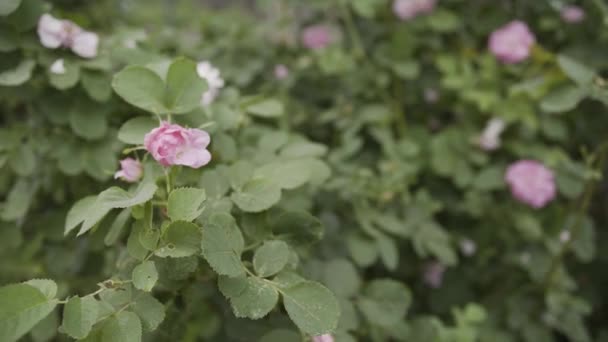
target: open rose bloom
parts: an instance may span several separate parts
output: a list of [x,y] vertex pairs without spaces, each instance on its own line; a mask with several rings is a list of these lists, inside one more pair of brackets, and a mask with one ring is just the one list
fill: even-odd
[[145,135],[144,142],[145,147],[155,160],[164,166],[181,165],[195,168],[199,168],[209,163],[211,159],[211,153],[206,149],[210,142],[210,137],[208,133],[199,129],[187,128],[164,121],[159,127],[154,129]]
[[332,43],[334,39],[332,30],[329,26],[320,24],[321,25],[316,25],[305,28],[302,34],[302,42],[305,47],[309,49],[316,50],[322,49],[326,47]]
[[132,158],[126,158],[120,161],[121,169],[115,173],[114,177],[115,179],[119,178],[127,182],[132,182],[130,183],[136,182],[140,179],[143,173],[143,167],[139,161]]
[[533,46],[536,42],[535,37],[526,24],[523,22],[516,20],[494,31],[490,36],[488,45],[491,52],[503,63],[511,64],[521,62],[529,57]]
[[556,194],[556,187],[553,172],[549,169],[539,162],[532,160],[520,160],[510,165],[506,171],[505,180],[509,185],[513,196],[521,202],[525,203],[534,208],[541,208],[555,198]]
[[406,21],[414,18],[420,15],[431,13],[434,9],[436,5],[436,0],[395,0],[393,3],[393,13],[400,19]]
[[37,28],[37,31],[41,44],[47,48],[54,49],[61,47],[70,48],[76,54],[85,58],[93,58],[97,56],[99,38],[97,34],[90,32],[84,30],[74,23],[68,20],[63,20],[57,19],[49,14],[45,14],[40,17]]

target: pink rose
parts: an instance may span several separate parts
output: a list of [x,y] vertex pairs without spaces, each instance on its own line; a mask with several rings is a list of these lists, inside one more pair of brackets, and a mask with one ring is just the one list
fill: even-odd
[[164,166],[179,165],[188,166],[194,168],[199,168],[209,163],[211,159],[211,154],[206,148],[210,142],[210,137],[208,133],[199,129],[186,128],[163,121],[159,127],[154,129],[145,135],[144,142],[145,148],[150,152],[154,159]]
[[565,6],[561,9],[560,13],[563,20],[568,23],[578,23],[585,19],[585,15],[586,17],[585,11],[581,8],[577,6],[573,5],[569,5],[571,6]]
[[326,47],[333,42],[332,29],[326,25],[313,25],[305,28],[302,34],[302,41],[305,47],[315,50],[322,49]]
[[114,176],[115,179],[119,178],[127,182],[132,182],[130,183],[137,182],[141,178],[143,171],[142,165],[139,161],[132,158],[126,158],[120,161],[121,170],[117,171]]
[[406,21],[412,19],[417,16],[429,13],[433,11],[436,5],[436,0],[395,0],[393,3],[393,10],[394,14],[402,20]]
[[334,342],[334,339],[332,335],[330,334],[325,334],[323,335],[315,336],[312,338],[312,342]]
[[281,64],[277,65],[276,65],[274,69],[274,75],[277,80],[282,80],[288,77],[289,75],[289,70],[285,65]]
[[533,160],[520,160],[510,165],[506,171],[505,180],[509,185],[513,196],[520,201],[529,205],[535,208],[541,208],[556,197],[556,187],[553,172],[542,164]]
[[71,48],[73,52],[82,57],[87,58],[93,58],[97,56],[97,51],[99,43],[99,38],[97,34],[90,32],[84,30],[74,23],[68,20],[63,20],[57,19],[49,14],[43,14],[38,21],[37,31],[41,44],[47,48],[54,49],[61,47]]
[[494,31],[489,38],[489,49],[501,62],[510,64],[520,62],[528,58],[530,54],[532,46],[535,44],[535,37],[524,22],[518,21],[516,20]]
[[444,272],[446,271],[446,266],[439,262],[435,261],[426,265],[423,278],[424,282],[430,287],[435,289],[441,287],[443,279]]

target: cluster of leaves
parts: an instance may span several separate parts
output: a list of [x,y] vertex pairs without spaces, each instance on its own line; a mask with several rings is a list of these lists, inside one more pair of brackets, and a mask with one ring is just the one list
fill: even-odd
[[[433,12],[404,22],[393,15],[390,0],[256,1],[254,10],[205,10],[195,1],[112,1],[77,1],[3,0],[0,6],[0,194],[0,340],[171,341],[297,341],[330,332],[337,341],[606,341],[606,284],[606,233],[595,228],[605,223],[605,193],[599,181],[605,156],[608,92],[602,73],[608,68],[605,53],[597,48],[608,42],[604,6],[589,3],[584,23],[563,25],[554,1],[441,0]],[[159,125],[159,118],[210,132],[212,163],[197,170],[181,167],[163,168],[141,149],[145,134]],[[513,200],[503,179],[507,164],[522,158],[540,160],[555,172],[559,195],[551,205],[537,211]],[[39,16],[49,11],[100,34],[102,44],[96,58],[82,59],[65,49],[49,50],[40,45],[35,29]],[[539,41],[527,62],[504,66],[487,51],[486,42],[492,30],[516,18],[527,22]],[[228,84],[210,106],[201,106],[200,98],[209,85],[197,75],[195,60],[211,60]],[[322,23],[335,30],[332,43],[324,49],[308,50],[300,45],[299,34],[307,25]],[[482,151],[476,142],[488,118],[501,117],[508,125],[498,151]],[[126,154],[142,160],[144,179],[128,187],[110,178]],[[447,268],[439,287],[424,279],[430,264]],[[66,72],[57,75],[49,69],[56,60],[63,59]],[[289,76],[277,78],[272,73],[277,64],[287,66]],[[462,248],[462,242],[473,243],[473,251]]]

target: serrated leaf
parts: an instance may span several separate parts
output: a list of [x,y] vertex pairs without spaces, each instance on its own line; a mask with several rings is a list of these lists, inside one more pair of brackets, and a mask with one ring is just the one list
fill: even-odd
[[0,288],[0,321],[0,341],[12,342],[18,340],[51,312],[57,304],[57,300],[48,298],[43,293],[33,286],[26,284],[12,284]]
[[110,246],[114,244],[118,239],[121,235],[127,223],[131,216],[131,208],[125,208],[117,215],[109,229],[104,239],[105,246]]
[[53,280],[47,279],[32,279],[23,283],[32,286],[36,288],[50,300],[56,297],[57,291],[57,284]]
[[153,129],[159,126],[158,120],[156,120],[153,118],[144,116],[142,117],[137,117],[129,120],[123,124],[120,128],[118,132],[118,139],[123,142],[129,144],[139,145],[143,145],[144,141],[144,136],[148,133]]
[[201,229],[196,224],[185,221],[173,221],[163,232],[161,238],[162,247],[155,252],[156,255],[162,257],[184,257],[199,254],[201,246]]
[[180,114],[189,112],[200,106],[202,95],[208,88],[206,81],[197,75],[196,63],[185,58],[177,58],[170,66],[167,73],[166,84],[166,92],[165,99],[167,108],[174,114]]
[[148,250],[141,242],[140,238],[143,230],[141,221],[136,221],[132,226],[131,232],[128,238],[127,243],[127,250],[129,254],[135,259],[143,261],[148,254]]
[[244,272],[244,267],[241,262],[241,256],[244,246],[244,240],[241,232],[233,218],[228,214],[214,214],[209,218],[209,222],[203,227],[203,236],[201,246],[203,255],[207,261],[218,274],[233,277],[241,276]]
[[17,86],[21,85],[27,81],[31,78],[32,72],[36,64],[34,60],[28,59],[24,59],[15,69],[7,70],[0,73],[0,86]]
[[268,209],[277,203],[281,197],[281,191],[279,187],[269,179],[253,179],[245,184],[241,190],[233,193],[231,196],[231,200],[242,210],[246,212],[259,212]]
[[203,209],[201,206],[206,198],[205,192],[203,189],[191,188],[176,188],[170,194],[168,200],[168,216],[174,221],[178,220],[191,221],[196,219],[202,213]]
[[146,292],[150,292],[156,283],[158,279],[158,273],[155,265],[153,261],[147,260],[149,261],[145,261],[134,268],[132,272],[132,277],[133,285],[138,289],[142,290]]
[[256,272],[260,277],[269,277],[281,271],[287,263],[289,259],[289,246],[283,241],[276,240],[272,241],[267,241],[260,247],[256,251],[253,258],[253,265]]
[[220,275],[218,278],[218,287],[220,291],[226,298],[230,298],[239,296],[245,289],[247,287],[248,283],[247,277],[244,275],[236,277],[231,277]]
[[230,300],[235,316],[242,318],[259,319],[267,315],[277,304],[279,297],[278,291],[272,286],[263,280],[256,277],[249,277],[245,288],[238,296],[230,298]]
[[142,293],[138,295],[133,306],[133,310],[140,318],[142,322],[144,328],[148,331],[152,331],[156,329],[163,321],[165,317],[165,309],[164,305],[151,295],[146,293]]
[[75,228],[87,218],[88,213],[93,207],[95,203],[97,196],[87,196],[77,201],[68,212],[65,225],[64,234],[67,235]]
[[306,160],[289,160],[287,161],[276,161],[265,165],[255,170],[254,174],[254,178],[262,178],[270,180],[283,189],[294,189],[306,183],[310,179],[311,173],[308,161]]
[[162,79],[156,73],[149,69],[141,66],[129,66],[124,69],[115,75],[112,81],[112,87],[117,94],[127,102],[132,105],[152,113],[159,114],[165,114],[171,111],[164,105],[165,91],[165,85]]
[[99,306],[97,301],[91,295],[86,297],[73,297],[69,299],[64,308],[63,313],[63,319],[62,328],[65,333],[76,339],[83,339],[89,334],[93,326],[97,322],[98,308]]
[[101,335],[101,342],[136,342],[141,341],[142,335],[142,327],[140,319],[135,313],[127,311],[121,311],[110,317],[104,325]]
[[284,306],[289,316],[296,325],[304,332],[311,335],[321,335],[332,332],[336,329],[340,315],[340,307],[338,302],[334,295],[325,287],[317,282],[305,281],[294,286],[283,289],[282,293]]
[[359,308],[366,318],[372,323],[384,326],[391,326],[403,319],[410,305],[412,298],[411,292],[404,285],[397,281],[389,279],[380,279],[372,281],[365,289],[363,297],[361,297],[357,303]]
[[278,117],[282,116],[284,112],[284,108],[282,103],[275,99],[267,99],[251,104],[244,109],[251,114],[257,116],[261,117],[270,118]]

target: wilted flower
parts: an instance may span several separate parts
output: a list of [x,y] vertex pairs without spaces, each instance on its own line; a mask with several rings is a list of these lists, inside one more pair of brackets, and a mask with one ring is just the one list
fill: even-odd
[[435,261],[426,265],[424,272],[423,280],[429,287],[433,288],[437,288],[441,287],[443,279],[444,272],[446,271],[446,266],[439,262]]
[[541,208],[556,197],[556,187],[553,172],[542,164],[533,160],[520,160],[510,165],[507,170],[505,178],[511,189],[512,195],[520,201],[529,205],[535,208]]
[[577,6],[573,5],[568,5],[570,6],[565,6],[561,9],[560,14],[563,20],[568,23],[577,23],[583,21],[586,15],[585,11],[581,8]]
[[428,14],[434,10],[436,4],[436,0],[395,0],[393,3],[393,10],[394,14],[402,20],[409,20],[417,16],[424,14]]
[[489,49],[498,59],[504,63],[515,63],[520,62],[528,58],[530,54],[532,46],[535,44],[535,37],[526,24],[523,22],[516,20],[494,31],[489,38]]
[[115,179],[119,178],[125,181],[130,182],[137,182],[141,178],[143,171],[142,165],[139,161],[132,158],[126,158],[120,161],[121,169],[115,173],[114,177]]
[[505,123],[502,119],[498,118],[492,118],[487,124],[479,138],[478,143],[483,150],[490,151],[494,150],[500,147],[501,141],[500,136],[505,128]]
[[225,83],[221,77],[219,69],[215,68],[210,62],[206,61],[202,61],[197,64],[197,73],[201,78],[205,79],[208,85],[208,90],[202,95],[201,104],[206,106],[212,103],[218,95],[220,89],[224,87]]
[[286,66],[282,64],[279,64],[275,66],[274,71],[274,75],[276,79],[281,80],[282,80],[288,77],[289,75],[289,70]]
[[325,48],[326,47],[333,42],[332,30],[328,25],[318,24],[320,25],[315,25],[305,28],[302,34],[302,41],[305,47],[316,50]]
[[51,73],[55,74],[59,74],[59,75],[67,73],[66,72],[66,71],[63,59],[57,59],[50,67],[49,69]]
[[97,56],[97,51],[99,42],[99,38],[97,34],[90,32],[84,30],[74,23],[68,20],[63,20],[57,19],[49,14],[44,14],[39,19],[37,31],[42,45],[48,48],[53,49],[64,47],[71,48],[73,52],[82,57],[87,58],[93,58]]
[[476,243],[472,240],[467,238],[463,238],[465,239],[460,240],[460,248],[463,255],[467,256],[471,256],[475,254],[477,248]]
[[323,335],[315,336],[312,338],[312,342],[334,342],[334,339],[332,335],[330,334],[325,334]]
[[210,142],[210,137],[208,133],[199,129],[185,128],[175,124],[171,124],[167,122],[162,122],[160,127],[154,129],[145,135],[144,142],[145,148],[150,152],[154,159],[164,166],[179,165],[188,166],[194,168],[199,168],[210,162],[211,158],[211,154],[206,148]]

